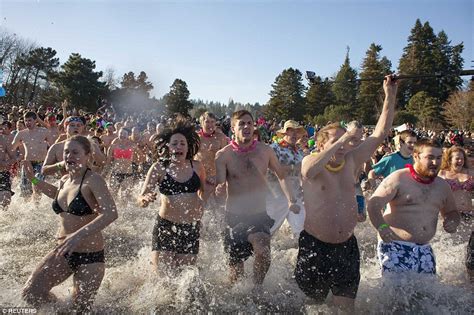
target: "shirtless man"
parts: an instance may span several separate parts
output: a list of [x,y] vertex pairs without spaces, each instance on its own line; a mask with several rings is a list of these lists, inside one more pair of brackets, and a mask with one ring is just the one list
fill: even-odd
[[[388,273],[411,272],[427,274],[436,274],[435,256],[429,243],[436,232],[439,212],[443,218],[443,226],[446,232],[451,233],[455,232],[460,222],[460,215],[456,208],[454,197],[448,183],[437,175],[441,165],[442,153],[441,145],[432,139],[422,139],[416,143],[414,150],[414,165],[394,172],[385,179],[374,193],[368,203],[368,209],[369,217],[373,225],[377,230],[381,239],[378,245],[378,253],[383,275]],[[382,209],[388,203],[386,211],[382,215]]]
[[132,169],[133,167],[133,176],[134,180],[137,179],[141,179],[145,177],[147,173],[149,168],[147,164],[147,159],[150,145],[148,140],[146,137],[142,136],[140,132],[138,127],[132,127],[130,139],[135,145],[135,150],[133,154]]
[[[66,119],[65,123],[66,127],[66,133],[67,139],[56,143],[51,146],[48,151],[42,168],[42,174],[46,176],[47,175],[52,175],[56,173],[62,176],[66,174],[65,166],[63,158],[64,145],[68,139],[75,135],[84,135],[85,126],[83,120],[79,117],[75,116],[71,116]],[[99,147],[95,142],[91,142],[92,146],[92,152],[91,156],[96,165],[102,166],[106,160],[106,156],[102,152]]]
[[9,206],[11,201],[11,197],[14,193],[11,189],[11,173],[10,175],[11,166],[18,161],[17,157],[16,152],[12,150],[12,146],[11,144],[12,140],[10,135],[6,131],[4,135],[4,128],[9,129],[5,124],[1,124],[0,127],[0,192],[0,205],[4,210]]
[[319,131],[317,137],[317,142],[319,153],[309,155],[302,160],[302,175],[304,203],[306,212],[304,227],[299,239],[299,250],[295,272],[296,281],[303,292],[317,303],[323,303],[331,289],[333,296],[333,304],[337,307],[349,311],[353,310],[360,279],[360,257],[356,238],[353,234],[357,221],[357,208],[354,184],[356,171],[371,155],[384,139],[390,128],[393,121],[397,84],[393,82],[391,76],[387,76],[384,81],[385,98],[382,112],[374,131],[363,143],[353,149],[349,144],[360,132],[360,123],[350,123],[347,131],[337,123],[330,124]]
[[45,117],[45,121],[44,119],[47,128],[50,132],[51,134],[51,138],[53,141],[54,142],[58,139],[61,133],[59,130],[57,123],[56,118],[54,114],[49,114]]
[[200,120],[201,129],[198,133],[201,141],[200,148],[195,157],[196,160],[201,161],[206,171],[206,184],[213,186],[215,182],[216,171],[215,160],[216,153],[228,144],[227,140],[224,134],[216,131],[216,116],[210,112],[206,112],[201,115]]
[[101,138],[103,145],[104,153],[107,153],[108,149],[110,146],[112,142],[117,136],[115,133],[115,129],[114,125],[110,122],[109,122],[105,124],[105,126],[106,134],[101,136]]
[[236,139],[216,154],[216,184],[220,186],[227,183],[227,195],[225,216],[226,223],[225,248],[230,256],[230,280],[232,284],[244,273],[244,262],[253,252],[255,256],[254,269],[254,281],[256,290],[260,289],[271,262],[270,249],[270,229],[274,222],[268,215],[266,211],[266,197],[268,190],[268,184],[266,180],[267,169],[274,171],[281,181],[282,189],[288,200],[290,210],[296,213],[299,212],[299,207],[296,203],[295,193],[285,178],[287,173],[280,164],[273,150],[268,146],[260,142],[253,140],[254,122],[252,115],[247,110],[239,110],[232,115],[232,128]]
[[[31,161],[35,173],[41,173],[41,168],[47,153],[48,147],[53,143],[50,132],[44,128],[37,128],[36,125],[37,115],[33,112],[28,112],[24,114],[24,120],[26,129],[19,131],[15,136],[12,143],[12,150],[16,150],[19,146],[23,144],[25,151],[25,161]],[[29,197],[33,192],[31,183],[27,178],[22,168],[21,181],[21,195],[24,197]]]

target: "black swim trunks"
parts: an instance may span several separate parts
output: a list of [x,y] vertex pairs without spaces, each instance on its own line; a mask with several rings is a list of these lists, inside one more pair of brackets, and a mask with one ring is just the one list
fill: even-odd
[[253,254],[253,248],[251,244],[248,240],[248,236],[255,233],[262,232],[270,235],[270,228],[274,225],[274,220],[270,218],[266,212],[245,216],[232,214],[227,211],[225,221],[226,219],[227,226],[225,231],[224,242],[225,251],[229,253],[230,258],[229,259],[230,264],[236,264],[244,261]]
[[153,230],[152,245],[152,251],[170,251],[179,254],[198,254],[199,248],[200,229],[201,225],[200,220],[193,223],[175,223],[158,216]]
[[468,270],[470,270],[474,271],[474,230],[471,234],[468,244],[467,248],[466,261],[466,266]]
[[323,242],[317,239],[305,231],[302,231],[299,239],[299,249],[295,273],[295,278],[301,290],[308,296],[320,303],[324,302],[330,289],[335,296],[341,296],[355,299],[360,281],[360,256],[356,238],[353,236],[343,243],[337,244],[332,244]]
[[0,173],[0,191],[7,191],[11,193],[13,197],[14,193],[11,189],[11,181],[10,172],[8,171],[3,171],[1,172]]
[[94,252],[84,252],[86,253],[73,252],[70,254],[65,254],[64,257],[65,257],[70,268],[75,272],[77,272],[79,267],[82,265],[90,264],[95,263],[104,263],[105,259],[104,250],[100,250],[102,251]]

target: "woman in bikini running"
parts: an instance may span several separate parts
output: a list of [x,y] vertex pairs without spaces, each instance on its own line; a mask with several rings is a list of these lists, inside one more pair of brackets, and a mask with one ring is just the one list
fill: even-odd
[[104,258],[104,240],[101,231],[117,218],[117,209],[104,180],[100,175],[90,170],[86,165],[91,153],[91,144],[88,139],[82,136],[74,136],[66,141],[63,155],[67,174],[61,178],[59,188],[38,179],[34,175],[31,163],[23,161],[27,176],[40,192],[54,199],[52,205],[53,211],[60,216],[60,228],[58,232],[58,244],[37,266],[28,280],[23,290],[22,295],[25,300],[36,307],[56,301],[56,297],[50,292],[52,288],[60,284],[73,274],[73,282],[72,297],[74,312],[85,312],[89,311],[103,278],[105,269]]
[[162,261],[169,270],[184,265],[194,264],[199,251],[200,223],[203,213],[203,202],[208,194],[204,192],[205,172],[203,165],[193,159],[199,148],[199,137],[191,124],[183,119],[178,119],[175,123],[168,127],[155,139],[156,143],[155,150],[157,162],[153,164],[147,174],[142,192],[138,198],[140,207],[146,207],[152,202],[156,200],[157,194],[154,189],[159,189],[161,205],[153,231],[152,246],[152,261],[155,271],[159,271],[159,262]]

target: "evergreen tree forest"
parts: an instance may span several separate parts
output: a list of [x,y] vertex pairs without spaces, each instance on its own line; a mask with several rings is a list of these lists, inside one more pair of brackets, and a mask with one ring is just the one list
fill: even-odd
[[66,100],[75,107],[94,112],[101,106],[101,98],[111,102],[116,110],[123,113],[146,110],[152,110],[164,114],[179,113],[196,117],[207,110],[221,117],[230,115],[234,110],[247,109],[255,115],[278,121],[292,119],[322,125],[332,121],[356,119],[367,125],[374,125],[381,110],[383,99],[382,81],[366,80],[370,78],[383,78],[386,74],[397,73],[407,75],[430,74],[440,74],[432,78],[402,80],[399,85],[397,112],[394,124],[409,122],[425,127],[438,128],[451,126],[459,128],[473,128],[472,101],[472,86],[463,89],[464,82],[459,73],[463,69],[464,61],[461,55],[464,48],[463,43],[452,43],[444,31],[435,32],[428,22],[417,20],[408,35],[406,43],[398,63],[398,68],[394,69],[392,61],[385,57],[383,47],[373,42],[367,49],[363,60],[354,62],[351,58],[349,46],[339,68],[331,77],[325,77],[317,73],[309,81],[304,78],[305,69],[297,69],[291,66],[282,70],[269,88],[267,104],[242,104],[231,99],[225,104],[210,100],[190,99],[192,87],[181,79],[176,79],[162,98],[152,97],[154,87],[144,70],[127,72],[118,76],[113,69],[98,70],[91,56],[83,56],[79,53],[71,53],[68,59],[62,64],[53,47],[40,47],[28,40],[0,29],[0,66],[3,71],[3,85],[7,94],[0,101],[13,105],[25,105],[31,102],[48,106],[57,106]]

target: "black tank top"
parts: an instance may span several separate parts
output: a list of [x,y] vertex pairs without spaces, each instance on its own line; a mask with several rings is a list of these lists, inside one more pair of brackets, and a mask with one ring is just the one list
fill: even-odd
[[[175,195],[183,193],[196,193],[199,189],[201,184],[200,179],[196,172],[193,169],[193,174],[190,179],[185,182],[179,182],[172,178],[167,172],[163,180],[159,183],[158,187],[161,194],[166,195]],[[191,160],[191,167],[193,167]]]
[[65,211],[60,207],[58,200],[59,191],[61,190],[62,186],[58,189],[58,192],[52,204],[53,211],[57,214],[64,212],[66,212],[78,216],[83,216],[87,215],[94,214],[94,212],[88,204],[84,198],[81,191],[83,182],[86,174],[89,168],[87,168],[83,176],[80,184],[78,193],[68,206],[67,210]]

